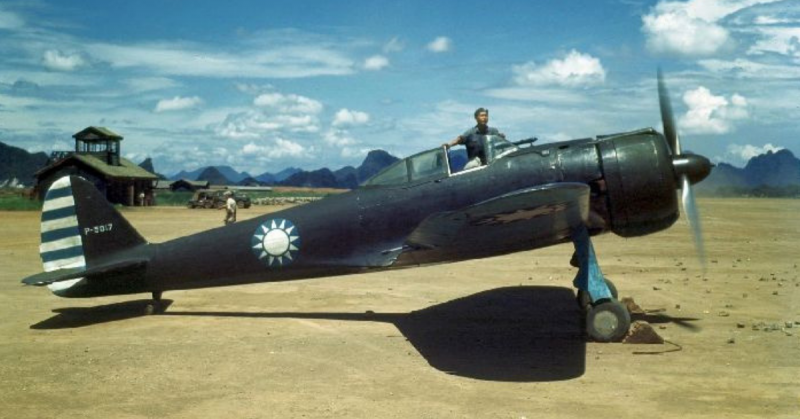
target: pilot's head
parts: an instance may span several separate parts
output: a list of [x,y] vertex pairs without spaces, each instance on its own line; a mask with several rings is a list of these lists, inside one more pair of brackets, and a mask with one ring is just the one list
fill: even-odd
[[489,117],[489,113],[488,109],[482,108],[482,107],[475,110],[474,115],[476,121],[478,125],[483,126],[487,125],[488,123]]

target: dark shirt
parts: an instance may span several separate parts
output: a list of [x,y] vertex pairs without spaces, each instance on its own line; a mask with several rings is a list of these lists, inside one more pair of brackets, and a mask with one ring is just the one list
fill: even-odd
[[469,161],[476,157],[480,158],[482,164],[486,164],[486,158],[483,139],[488,135],[495,135],[504,136],[496,128],[485,126],[482,131],[478,125],[468,130],[461,135],[462,141],[466,148],[468,159]]

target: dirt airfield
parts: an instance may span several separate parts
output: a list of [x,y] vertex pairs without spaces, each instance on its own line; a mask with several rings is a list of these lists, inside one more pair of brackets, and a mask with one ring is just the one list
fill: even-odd
[[[575,270],[569,266],[571,244],[495,258],[431,267],[331,278],[164,293],[172,303],[164,315],[143,315],[149,295],[73,300],[55,297],[47,289],[21,286],[21,278],[40,272],[38,212],[0,212],[0,418],[288,418],[311,417],[376,418],[799,418],[800,409],[800,200],[738,199],[700,199],[709,268],[704,276],[697,260],[687,224],[682,220],[665,232],[632,240],[604,234],[593,241],[604,273],[615,281],[621,296],[632,296],[648,313],[633,318],[647,321],[669,342],[662,345],[599,344],[585,341],[571,283]],[[222,211],[175,208],[136,208],[123,213],[151,243],[222,225]],[[240,210],[240,220],[275,210],[276,206]]]

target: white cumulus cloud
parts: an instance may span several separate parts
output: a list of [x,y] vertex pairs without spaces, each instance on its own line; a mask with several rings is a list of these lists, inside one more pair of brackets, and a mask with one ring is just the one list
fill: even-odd
[[274,159],[286,157],[298,157],[303,155],[306,151],[303,146],[295,142],[281,138],[277,138],[273,141],[265,145],[259,145],[253,142],[250,142],[242,147],[241,154],[246,157],[262,157],[268,159]]
[[357,142],[350,134],[347,130],[335,129],[331,129],[324,134],[323,139],[325,143],[331,146],[336,147],[343,147],[353,145],[357,143]]
[[380,55],[375,55],[366,59],[364,63],[364,67],[366,70],[370,70],[374,71],[383,69],[389,65],[389,61],[387,57]]
[[660,1],[650,12],[642,17],[642,32],[646,35],[648,48],[655,53],[663,53],[690,56],[708,56],[713,55],[731,46],[734,42],[731,32],[723,23],[723,19],[735,13],[759,4],[774,2],[778,0],[690,0],[688,1]]
[[56,50],[48,50],[43,55],[42,62],[45,67],[52,70],[61,71],[71,71],[86,64],[85,60],[78,54],[69,54]]
[[156,112],[161,112],[182,110],[194,108],[203,103],[202,99],[196,96],[188,97],[176,96],[170,99],[165,99],[159,100],[154,110]]
[[[320,131],[319,115],[324,108],[323,104],[316,100],[305,96],[294,94],[285,94],[278,92],[269,92],[258,95],[253,101],[255,108],[242,112],[231,113],[215,129],[217,135],[232,139],[249,139],[273,137],[281,135],[286,136],[293,136],[299,133],[315,133]],[[253,93],[253,89],[247,88],[246,91]]]
[[771,143],[767,143],[762,146],[757,146],[749,144],[744,145],[734,144],[728,144],[726,151],[725,156],[718,160],[734,163],[745,163],[754,157],[771,152],[776,152],[782,150],[784,147],[775,146]]
[[770,27],[760,28],[760,34],[761,38],[748,49],[748,54],[754,54],[758,55],[768,53],[775,53],[795,57],[800,57],[800,25],[793,27]]
[[683,100],[688,108],[687,113],[681,118],[680,127],[688,133],[701,134],[722,134],[730,132],[734,129],[734,122],[745,119],[749,117],[747,100],[743,96],[736,94],[727,99],[723,96],[717,96],[713,94],[705,87],[701,86],[696,89],[687,91],[683,94]]
[[224,122],[217,127],[216,133],[221,136],[232,139],[258,138],[279,133],[313,133],[319,131],[319,122],[317,117],[313,115],[300,115],[280,114],[276,115],[266,112],[252,110],[246,112],[236,113],[228,115]]
[[317,114],[322,111],[323,107],[322,103],[316,100],[304,96],[293,94],[283,94],[276,92],[262,94],[256,97],[253,102],[254,106],[272,108],[282,113],[296,113]]
[[338,111],[335,115],[334,120],[332,124],[334,126],[357,125],[361,125],[367,123],[371,117],[367,113],[358,111],[352,111],[348,109],[344,108]]
[[439,36],[432,41],[427,45],[427,50],[437,53],[441,53],[449,51],[451,49],[452,43],[451,39],[447,37],[443,36]]
[[605,79],[605,71],[599,59],[587,54],[572,50],[561,59],[553,59],[543,65],[539,65],[532,61],[512,67],[515,82],[520,85],[544,86],[551,85],[574,87],[601,84]]

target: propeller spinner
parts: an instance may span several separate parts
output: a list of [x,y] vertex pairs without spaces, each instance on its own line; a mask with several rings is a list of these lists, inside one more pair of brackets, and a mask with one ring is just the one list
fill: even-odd
[[680,142],[668,92],[660,69],[658,69],[658,87],[660,108],[665,137],[672,153],[672,164],[676,179],[682,191],[681,198],[683,209],[690,223],[699,260],[704,271],[706,267],[706,261],[702,231],[698,210],[691,185],[700,181],[708,176],[713,166],[707,158],[699,155],[682,153]]

